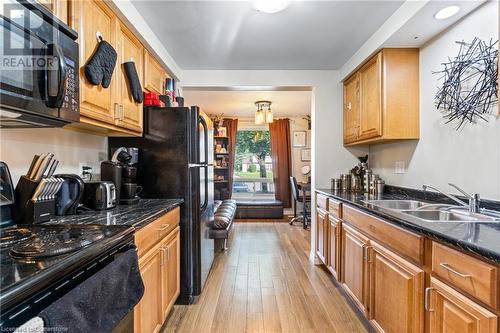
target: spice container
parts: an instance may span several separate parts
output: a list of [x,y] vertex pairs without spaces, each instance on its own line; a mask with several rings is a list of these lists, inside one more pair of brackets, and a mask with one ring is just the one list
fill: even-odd
[[340,191],[342,188],[342,184],[341,179],[337,178],[332,178],[331,181],[331,189],[334,191]]
[[349,174],[342,174],[340,180],[341,178],[341,187],[342,191],[350,191],[351,187],[351,175]]
[[376,179],[374,182],[375,190],[375,194],[383,194],[385,186],[385,182],[381,179]]

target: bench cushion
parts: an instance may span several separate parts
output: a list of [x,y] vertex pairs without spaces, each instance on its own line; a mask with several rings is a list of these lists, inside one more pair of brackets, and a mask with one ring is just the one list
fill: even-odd
[[217,208],[214,214],[214,222],[213,229],[227,229],[229,225],[233,222],[236,210],[236,201],[232,200],[224,200]]
[[258,218],[267,219],[283,219],[283,203],[279,200],[265,201],[259,200],[261,201],[237,201],[237,205],[236,218],[245,219],[260,219]]

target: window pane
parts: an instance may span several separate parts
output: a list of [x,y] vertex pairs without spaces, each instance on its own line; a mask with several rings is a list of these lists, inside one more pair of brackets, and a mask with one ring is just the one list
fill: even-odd
[[259,200],[275,200],[274,192],[273,173],[269,135],[269,130],[256,131],[254,130],[239,130],[237,133],[236,152],[234,169],[233,192],[232,199]]

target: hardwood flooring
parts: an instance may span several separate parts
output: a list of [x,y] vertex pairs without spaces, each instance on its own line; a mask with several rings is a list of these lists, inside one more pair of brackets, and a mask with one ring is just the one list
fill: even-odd
[[290,226],[284,223],[236,223],[229,243],[229,250],[218,255],[215,260],[211,272],[199,301],[194,305],[174,307],[163,329],[162,333],[179,332],[226,332],[230,333],[251,332],[337,332],[341,333],[368,332],[363,324],[348,304],[332,281],[328,272],[323,267],[315,265],[309,260],[310,248],[310,231],[303,229],[301,225]]

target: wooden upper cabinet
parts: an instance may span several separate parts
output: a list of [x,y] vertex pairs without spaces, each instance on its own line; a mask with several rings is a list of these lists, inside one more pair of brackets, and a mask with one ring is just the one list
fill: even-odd
[[431,286],[428,291],[426,301],[430,319],[430,333],[444,333],[449,332],[472,333],[498,333],[498,317],[494,314],[453,289],[445,284],[436,279],[431,277]]
[[109,124],[115,124],[115,110],[114,106],[116,77],[116,68],[113,75],[111,83],[108,88],[104,88],[100,85],[95,86],[89,83],[86,78],[84,72],[85,65],[95,51],[98,45],[96,34],[99,32],[103,39],[111,44],[116,50],[116,16],[103,1],[93,0],[88,0],[84,1],[75,1],[71,2],[72,9],[71,26],[79,33],[80,67],[80,111],[82,116],[95,120]]
[[382,107],[381,102],[382,96],[382,53],[380,53],[368,61],[359,71],[360,100],[359,131],[359,135],[358,139],[363,140],[378,137],[382,134]]
[[145,75],[144,80],[144,89],[158,94],[162,94],[164,90],[165,82],[167,75],[165,71],[161,65],[154,57],[151,53],[144,49],[144,57],[145,61],[144,70]]
[[35,1],[43,5],[47,8],[56,16],[62,21],[65,23],[68,23],[68,0],[37,0]]
[[365,63],[350,77],[344,83],[344,144],[349,145],[373,143],[405,139],[419,139],[419,49],[383,49]]
[[142,43],[121,23],[118,23],[117,36],[118,56],[117,99],[119,110],[117,120],[117,125],[138,132],[142,132],[143,124],[143,105],[134,101],[129,85],[129,81],[125,74],[123,63],[131,61],[135,62],[135,66],[141,83],[143,80],[144,55]]
[[369,239],[351,227],[344,223],[343,222],[341,230],[342,237],[341,240],[342,251],[341,262],[341,280],[347,292],[351,295],[358,306],[366,315],[368,312],[368,274],[367,255],[369,243]]
[[344,139],[345,144],[353,142],[358,139],[359,131],[359,74],[356,73],[344,83],[344,104],[343,117]]
[[395,333],[416,333],[424,331],[424,310],[422,301],[424,298],[424,280],[425,274],[423,270],[407,261],[393,252],[371,240],[369,255],[369,272],[370,276],[369,281],[369,319],[378,332]]

